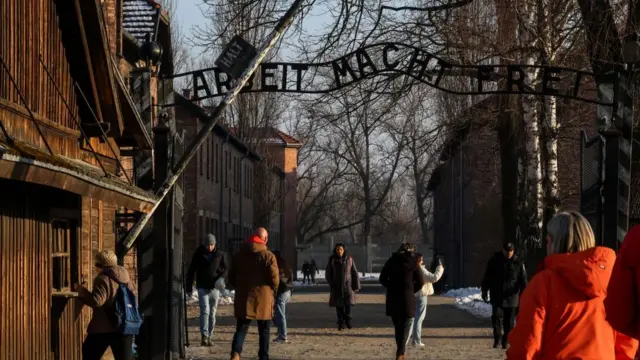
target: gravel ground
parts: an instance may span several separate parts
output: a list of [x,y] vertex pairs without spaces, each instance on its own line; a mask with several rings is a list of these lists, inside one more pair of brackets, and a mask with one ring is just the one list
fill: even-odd
[[[384,296],[378,291],[368,291],[358,295],[358,305],[353,309],[354,329],[341,332],[337,331],[334,309],[328,307],[328,295],[321,286],[312,292],[307,291],[295,293],[287,308],[290,344],[270,344],[270,356],[271,360],[288,359],[294,360],[319,359],[394,359],[395,349],[391,320],[384,315]],[[427,316],[423,326],[423,341],[427,346],[422,349],[408,348],[407,359],[455,360],[462,359],[486,360],[504,359],[504,350],[495,350],[491,348],[492,343],[490,325],[488,320],[477,318],[453,306],[453,299],[434,295],[429,300]],[[229,359],[231,341],[235,327],[231,305],[218,307],[217,325],[214,336],[214,346],[209,348],[200,347],[196,306],[189,308],[190,322],[189,337],[192,345],[187,349],[188,359],[196,360],[215,359]],[[242,359],[257,359],[257,330],[254,325],[250,330],[245,343]],[[276,334],[273,326],[271,334]]]

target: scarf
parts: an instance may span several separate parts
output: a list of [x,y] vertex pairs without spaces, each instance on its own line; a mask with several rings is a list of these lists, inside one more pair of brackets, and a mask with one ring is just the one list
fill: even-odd
[[255,234],[251,236],[246,240],[245,239],[245,243],[252,243],[266,245],[266,242],[256,235]]

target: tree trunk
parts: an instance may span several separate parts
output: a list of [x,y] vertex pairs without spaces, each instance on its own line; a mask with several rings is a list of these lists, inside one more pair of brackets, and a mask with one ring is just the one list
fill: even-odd
[[537,106],[536,96],[522,96],[523,119],[525,124],[526,154],[526,171],[527,185],[525,199],[525,207],[527,222],[524,238],[528,245],[538,247],[541,243],[542,216],[544,208],[543,203],[542,173],[540,139],[539,114]]
[[549,220],[553,216],[558,212],[560,204],[558,173],[558,142],[557,103],[557,98],[553,97],[545,97],[544,110],[545,127],[544,131],[545,161],[545,196],[546,208],[545,219]]

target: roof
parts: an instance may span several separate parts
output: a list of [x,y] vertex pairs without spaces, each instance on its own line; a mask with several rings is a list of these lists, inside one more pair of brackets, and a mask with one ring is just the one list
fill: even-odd
[[[260,128],[255,128],[251,130],[253,133],[260,134],[260,136],[268,142],[282,145],[286,147],[296,147],[298,148],[302,146],[301,142],[295,138],[274,127],[262,127]],[[233,127],[228,129],[234,134],[238,135],[239,130]]]
[[[248,145],[235,135],[230,129],[219,123],[214,126],[213,133],[222,138],[228,138],[229,142],[242,152],[245,152],[249,156],[259,161],[263,159],[259,154],[250,149]],[[190,111],[201,120],[203,118],[207,117],[208,115],[204,108],[201,107],[189,100],[179,93],[174,91],[173,94],[175,98],[175,102],[178,106],[186,109]]]
[[151,0],[124,0],[123,5],[123,17],[122,24],[123,28],[139,41],[140,43],[144,43],[147,34],[150,34],[152,39],[155,38],[156,23],[158,21],[160,5]]
[[0,178],[6,178],[60,188],[64,190],[101,200],[109,200],[117,204],[136,211],[149,212],[158,199],[155,195],[130,184],[119,178],[111,175],[107,176],[102,172],[100,168],[79,160],[65,157],[61,155],[52,155],[23,142],[14,139],[11,143],[0,138]]

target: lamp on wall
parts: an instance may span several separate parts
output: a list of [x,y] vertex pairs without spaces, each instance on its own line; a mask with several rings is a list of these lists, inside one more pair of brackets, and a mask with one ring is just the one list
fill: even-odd
[[147,33],[145,41],[142,45],[140,49],[140,55],[143,61],[145,61],[147,67],[156,66],[159,68],[163,52],[162,46],[157,42],[151,40],[151,34]]

